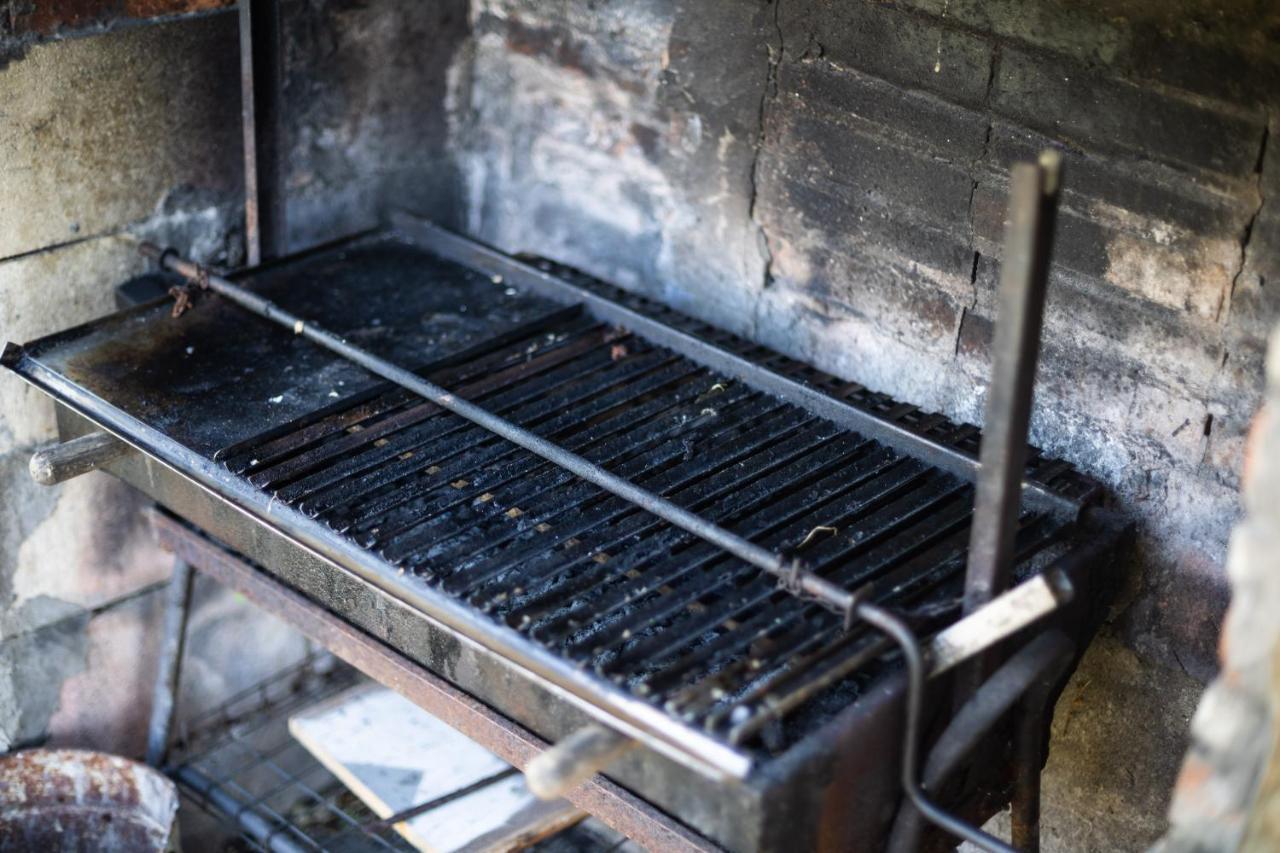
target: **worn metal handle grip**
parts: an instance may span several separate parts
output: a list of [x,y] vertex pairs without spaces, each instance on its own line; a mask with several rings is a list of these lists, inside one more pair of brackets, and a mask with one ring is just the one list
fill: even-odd
[[592,724],[576,731],[568,737],[531,760],[525,768],[526,783],[531,793],[543,800],[557,799],[598,772],[637,745],[637,741],[601,725]]
[[43,448],[34,453],[29,462],[29,472],[35,481],[43,485],[54,485],[96,469],[120,457],[129,451],[129,446],[108,433],[97,431],[68,441]]

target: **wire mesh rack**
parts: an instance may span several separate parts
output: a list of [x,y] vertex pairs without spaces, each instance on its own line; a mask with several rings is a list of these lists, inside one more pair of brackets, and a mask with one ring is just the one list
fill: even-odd
[[[366,680],[358,672],[320,648],[298,661],[178,727],[166,770],[179,787],[185,801],[230,828],[234,838],[225,851],[331,851],[335,853],[415,850],[394,828],[393,822],[381,819],[288,732],[289,716]],[[634,853],[643,849],[591,818],[527,848],[538,853]]]
[[167,769],[187,801],[235,828],[240,841],[231,848],[270,851],[394,851],[415,849],[365,805],[288,733],[289,716],[358,683],[362,676],[326,652],[314,651],[302,660],[238,694],[179,728]]

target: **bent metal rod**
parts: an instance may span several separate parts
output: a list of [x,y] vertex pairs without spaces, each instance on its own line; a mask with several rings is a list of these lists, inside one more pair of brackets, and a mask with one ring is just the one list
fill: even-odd
[[790,560],[759,546],[598,465],[468,401],[406,369],[389,362],[219,276],[169,250],[144,242],[138,246],[143,255],[157,260],[160,266],[205,289],[211,290],[251,312],[285,328],[387,380],[495,434],[775,576],[782,587],[795,594],[809,598],[844,616],[846,628],[851,624],[858,597],[804,567],[798,560]]

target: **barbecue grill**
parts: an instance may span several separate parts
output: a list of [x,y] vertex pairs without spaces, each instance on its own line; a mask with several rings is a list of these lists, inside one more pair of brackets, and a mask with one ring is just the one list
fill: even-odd
[[[62,438],[96,442],[95,459],[208,540],[509,719],[551,742],[589,743],[603,725],[605,748],[589,747],[568,776],[597,769],[658,811],[672,828],[662,843],[761,851],[914,844],[920,826],[900,785],[910,647],[858,613],[886,612],[929,646],[935,677],[915,686],[923,716],[906,735],[934,743],[924,782],[951,810],[977,822],[998,808],[1028,761],[1038,773],[1046,708],[1097,622],[1109,564],[1124,536],[1093,480],[1032,450],[1024,467],[1013,541],[1012,592],[961,621],[979,462],[980,431],[829,375],[547,260],[517,259],[405,215],[387,228],[243,272],[234,286],[383,363],[397,365],[574,460],[584,460],[641,492],[637,499],[585,478],[568,465],[368,370],[303,333],[207,292],[208,271],[181,276],[171,254],[149,281],[169,295],[3,353],[3,364],[57,400]],[[999,714],[960,735],[947,722],[966,720],[964,700],[1017,666],[1030,673]],[[775,556],[770,571],[710,537],[724,533]],[[1038,707],[1008,715],[1036,677],[1046,682]],[[712,528],[708,535],[663,515],[668,504]],[[947,765],[937,750],[958,737],[971,748]],[[942,672],[946,648],[969,663]],[[935,757],[948,777],[930,782]],[[1034,743],[1031,759],[1014,746]]]

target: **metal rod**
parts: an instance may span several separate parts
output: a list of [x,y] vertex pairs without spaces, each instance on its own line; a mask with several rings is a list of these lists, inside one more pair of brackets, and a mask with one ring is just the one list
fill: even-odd
[[42,485],[54,485],[99,468],[125,455],[130,449],[128,445],[104,431],[97,431],[37,450],[29,461],[29,472],[34,481]]
[[161,266],[215,292],[251,312],[281,326],[471,422],[684,529],[778,578],[781,585],[793,593],[813,599],[848,618],[856,598],[848,591],[792,561],[755,544],[658,495],[652,493],[586,459],[468,401],[410,371],[393,364],[293,314],[258,295],[150,243],[142,243],[141,252],[158,260]]
[[216,809],[233,817],[243,832],[272,853],[303,853],[313,846],[303,846],[285,833],[291,831],[263,814],[255,806],[245,804],[222,788],[212,779],[196,768],[188,765],[177,769],[175,779],[188,788],[195,791]]
[[[570,282],[509,257],[499,251],[402,212],[392,212],[391,221],[405,237],[421,248],[488,274],[501,275],[505,281],[563,305],[582,305],[600,321],[623,326],[645,339],[683,355],[724,376],[747,383],[896,450],[968,480],[976,480],[979,463],[955,445],[961,436],[978,428],[961,426],[945,441],[922,434],[900,422],[891,421],[798,380],[766,364],[693,333],[667,323],[626,302]],[[1041,482],[1025,480],[1022,495],[1030,507],[1063,518],[1074,518],[1098,492],[1096,486],[1075,497],[1066,497]]]
[[639,745],[637,741],[600,724],[592,723],[579,729],[530,761],[524,769],[528,790],[542,800],[556,800],[606,767],[616,759]]
[[162,642],[153,694],[153,701],[148,731],[146,762],[153,766],[160,766],[165,759],[176,702],[176,695],[180,679],[181,665],[193,578],[191,567],[183,558],[177,557],[167,589]]
[[282,70],[280,16],[278,0],[239,0],[239,15],[243,143],[244,157],[246,244],[249,265],[255,266],[282,253],[285,243],[285,217],[281,149]]
[[924,656],[919,643],[910,629],[901,619],[880,607],[863,602],[856,607],[857,616],[889,636],[900,647],[907,669],[908,685],[906,698],[907,712],[904,728],[901,774],[902,787],[915,807],[928,819],[948,832],[990,853],[1018,853],[1015,849],[999,839],[955,817],[928,799],[918,780],[918,751],[923,697],[926,676]]
[[1058,667],[1041,671],[1036,681],[1026,693],[1015,712],[1015,774],[1013,794],[1011,800],[1011,836],[1013,844],[1025,853],[1039,853],[1040,843],[1041,771],[1045,753],[1045,737],[1051,699],[1071,655],[1067,654]]
[[1014,165],[994,339],[992,380],[988,392],[965,591],[965,613],[972,612],[1006,587],[1010,575],[1025,464],[1028,432],[1047,283],[1048,266],[1060,179],[1060,155],[1046,150],[1037,164],[1022,163]]

